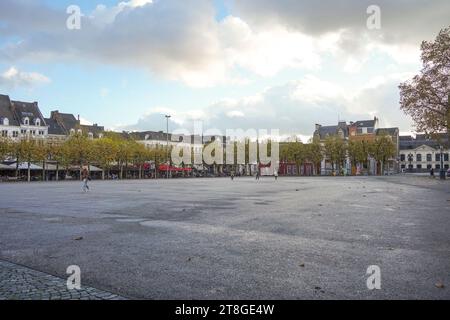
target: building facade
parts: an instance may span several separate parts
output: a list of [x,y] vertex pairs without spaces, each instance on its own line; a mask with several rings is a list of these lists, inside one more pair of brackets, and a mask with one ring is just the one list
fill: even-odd
[[[364,163],[353,165],[347,155],[343,168],[344,174],[368,174],[372,175],[381,174],[394,173],[399,171],[399,164],[398,160],[399,150],[399,128],[379,128],[379,120],[376,116],[371,120],[365,120],[347,123],[341,120],[337,125],[331,126],[324,126],[316,124],[313,137],[323,145],[327,136],[336,136],[340,138],[346,143],[350,141],[359,141],[374,142],[377,136],[386,135],[390,137],[396,146],[395,156],[388,160],[385,166],[385,172],[381,173],[381,165],[369,156],[368,163]],[[333,167],[331,161],[325,155],[321,164],[321,175],[332,175]]]
[[428,172],[432,169],[438,172],[441,168],[441,153],[442,155],[442,164],[444,169],[448,170],[450,164],[449,159],[450,149],[448,145],[448,136],[445,134],[441,134],[436,137],[423,134],[419,134],[415,137],[409,136],[400,136],[400,167],[403,172]]
[[16,141],[26,137],[29,137],[37,139],[45,139],[48,134],[48,127],[43,116],[40,111],[37,102],[31,102],[33,103],[18,101],[14,101],[10,100],[9,96],[4,95],[0,95],[0,137],[4,138],[8,138]]

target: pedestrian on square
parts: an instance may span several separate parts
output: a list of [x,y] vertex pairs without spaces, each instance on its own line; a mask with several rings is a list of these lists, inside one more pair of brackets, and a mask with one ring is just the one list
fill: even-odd
[[231,179],[233,182],[235,175],[234,171],[233,170],[231,173]]
[[274,174],[275,180],[279,179],[278,178],[278,171],[276,170],[275,169]]
[[87,169],[85,167],[82,172],[82,178],[83,184],[82,189],[85,193],[86,192],[89,190],[90,190],[88,185],[89,177],[89,173]]
[[434,170],[432,167],[430,171],[430,176],[433,177],[434,177]]

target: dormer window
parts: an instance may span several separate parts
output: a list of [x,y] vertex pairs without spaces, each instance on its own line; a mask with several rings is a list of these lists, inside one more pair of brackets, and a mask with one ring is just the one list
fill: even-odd
[[70,134],[73,135],[75,134],[75,129],[71,128],[73,129],[70,129]]
[[8,126],[9,124],[9,119],[8,118],[4,118],[2,119],[2,123],[4,126]]
[[77,133],[81,135],[82,134],[82,130],[80,128],[79,130],[78,128]]
[[39,118],[38,118],[36,119],[35,120],[35,124],[36,126],[40,126],[41,122]]
[[29,119],[28,117],[25,117],[23,121],[24,125],[29,125],[30,120]]
[[93,133],[89,132],[88,135],[89,139],[93,139],[94,137]]

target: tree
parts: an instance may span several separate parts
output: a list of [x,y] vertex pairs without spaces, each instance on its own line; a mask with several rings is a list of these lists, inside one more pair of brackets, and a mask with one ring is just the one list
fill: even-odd
[[346,158],[346,147],[345,143],[343,139],[336,135],[334,135],[325,137],[324,148],[326,157],[331,161],[333,173],[335,173],[335,169],[340,172]]
[[37,144],[36,140],[31,139],[23,139],[18,142],[14,144],[14,153],[16,157],[16,176],[18,176],[18,173],[20,162],[27,162],[27,181],[30,182],[31,180],[31,162],[37,160],[40,156],[39,151],[39,147]]
[[96,158],[102,169],[102,179],[105,180],[105,170],[109,176],[111,166],[117,157],[117,153],[118,149],[117,145],[114,140],[108,137],[104,137],[93,142],[93,145],[96,150]]
[[424,132],[435,133],[446,131],[449,135],[450,117],[450,26],[440,31],[434,42],[423,41],[421,46],[423,67],[419,75],[408,81],[400,84],[400,108],[414,120],[418,131]]
[[87,164],[89,166],[91,161],[94,157],[94,148],[92,148],[92,141],[86,137],[82,135],[77,134],[70,137],[64,144],[64,150],[67,154],[69,158],[71,163],[79,167],[79,171],[80,181],[82,177],[81,171],[82,172],[83,165]]
[[377,137],[376,137],[374,142],[372,143],[371,152],[372,157],[380,164],[380,170],[379,174],[383,174],[384,170],[384,165],[390,158],[395,156],[396,150],[395,144],[393,142],[391,137],[387,135],[382,135]]
[[365,162],[367,158],[367,154],[365,154],[364,146],[362,141],[349,141],[347,149],[348,150],[348,154],[352,167],[352,169],[357,166],[358,163],[365,163]]
[[307,157],[313,164],[316,174],[319,174],[319,170],[321,161],[323,160],[323,156],[322,147],[319,141],[312,139],[309,144],[306,145],[307,149]]
[[6,159],[9,154],[10,154],[11,148],[11,142],[7,139],[3,138],[0,138],[0,162]]

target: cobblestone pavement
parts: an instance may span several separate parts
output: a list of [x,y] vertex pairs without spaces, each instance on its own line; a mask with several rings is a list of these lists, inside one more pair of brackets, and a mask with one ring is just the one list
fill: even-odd
[[81,290],[68,290],[66,284],[66,280],[12,263],[0,260],[0,300],[123,300],[123,298],[114,294],[96,289],[91,287],[82,287]]

